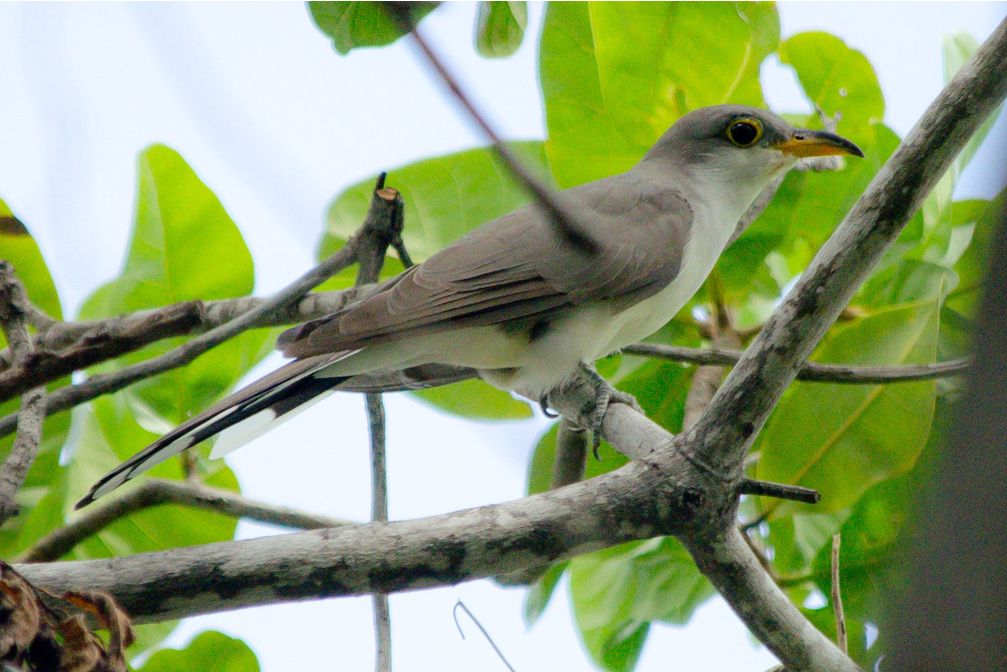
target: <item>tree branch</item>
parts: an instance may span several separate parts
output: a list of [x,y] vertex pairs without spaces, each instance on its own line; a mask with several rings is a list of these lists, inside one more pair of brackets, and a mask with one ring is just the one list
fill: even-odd
[[[46,416],[64,410],[102,395],[117,391],[133,383],[186,364],[213,347],[251,328],[259,326],[287,310],[289,306],[313,288],[356,260],[356,241],[352,238],[343,248],[262,303],[229,321],[195,338],[159,357],[110,373],[97,375],[80,384],[62,388],[47,397],[45,407]],[[12,414],[0,419],[0,437],[11,432],[17,422],[17,414]]]
[[682,539],[694,557],[701,571],[728,600],[735,611],[745,622],[755,636],[784,662],[787,670],[815,672],[860,672],[860,668],[842,652],[809,621],[773,581],[746,542],[737,527],[732,525],[723,535],[713,540],[703,540],[687,537]]
[[[753,631],[790,669],[851,672],[858,667],[806,620],[761,567],[735,526],[740,468],[749,443],[829,325],[972,132],[1007,93],[1007,21],[1000,26],[929,109],[752,344],[693,429],[675,438],[624,404],[612,404],[604,419],[602,434],[634,462],[603,476],[518,501],[424,519],[295,533],[284,537],[231,542],[107,560],[22,566],[17,569],[35,583],[52,587],[91,586],[113,592],[141,621],[311,597],[382,592],[446,585],[539,564],[628,540],[675,533],[691,551],[698,565]],[[550,398],[550,406],[575,419],[587,400],[574,387]]]
[[[358,272],[356,282],[357,286],[376,282],[383,266],[387,249],[393,241],[398,240],[405,259],[409,259],[400,238],[404,223],[403,202],[397,190],[384,187],[386,174],[382,173],[377,180],[369,211],[358,237]],[[372,522],[388,522],[388,510],[385,413],[381,393],[367,392],[365,396],[366,411],[369,423],[371,461],[372,505]],[[392,672],[390,611],[388,597],[386,593],[375,593],[372,598],[375,633],[375,672]]]
[[237,518],[245,518],[279,526],[297,529],[317,529],[353,525],[353,522],[300,511],[291,508],[263,503],[248,499],[236,493],[187,482],[148,479],[126,494],[112,501],[88,509],[68,524],[53,531],[38,541],[19,558],[19,562],[35,563],[57,560],[78,544],[116,521],[139,511],[165,504],[174,504],[207,510]]
[[693,451],[720,473],[740,475],[740,466],[748,447],[787,385],[792,381],[808,356],[883,254],[970,137],[1007,94],[1007,22],[1002,23],[933,102],[818,254],[736,365],[705,414],[685,439]]
[[[967,357],[937,363],[921,365],[865,366],[850,366],[839,364],[828,364],[805,361],[796,375],[797,380],[818,382],[858,384],[878,384],[908,382],[953,376],[965,372],[973,361]],[[745,353],[741,351],[716,347],[706,348],[691,348],[645,343],[638,343],[624,348],[623,353],[702,365],[735,365]]]
[[[17,434],[7,457],[0,469],[0,525],[19,512],[15,497],[35,459],[41,441],[46,394],[44,387],[40,386],[26,391],[22,398],[17,424]],[[23,286],[16,276],[13,267],[5,261],[0,261],[0,326],[10,346],[14,361],[20,364],[29,360],[32,352],[30,340],[26,326],[28,300]]]
[[411,31],[414,42],[455,98],[466,110],[476,124],[491,141],[500,159],[515,177],[535,198],[537,203],[549,216],[551,223],[568,243],[587,254],[596,253],[600,243],[592,238],[578,220],[582,215],[558,194],[551,190],[531,173],[517,158],[503,142],[459,85],[457,80],[423,37],[418,28],[409,25],[408,16],[394,3],[385,3],[389,13],[407,32]]

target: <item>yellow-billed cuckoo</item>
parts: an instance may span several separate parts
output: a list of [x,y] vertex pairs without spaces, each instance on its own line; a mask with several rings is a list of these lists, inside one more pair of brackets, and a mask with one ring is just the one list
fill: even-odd
[[630,171],[566,190],[561,196],[580,214],[577,221],[597,247],[590,252],[570,246],[538,205],[531,204],[481,226],[445,249],[381,285],[374,294],[331,315],[288,330],[278,340],[278,349],[296,359],[180,425],[100,479],[77,505],[83,506],[165,459],[219,433],[214,454],[228,452],[330,392],[341,389],[374,391],[428,386],[452,381],[437,365],[468,366],[493,385],[537,400],[570,379],[585,365],[653,333],[681,309],[702,284],[735,231],[739,220],[762,190],[803,156],[864,155],[852,142],[828,132],[795,129],[775,114],[751,107],[724,105],[696,110],[680,118]]

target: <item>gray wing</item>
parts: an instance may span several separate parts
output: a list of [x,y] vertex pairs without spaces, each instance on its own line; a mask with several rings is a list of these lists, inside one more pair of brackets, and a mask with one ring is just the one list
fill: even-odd
[[497,324],[552,314],[593,301],[615,299],[618,307],[627,307],[658,292],[677,276],[693,213],[683,198],[671,188],[648,181],[633,171],[568,190],[564,195],[587,214],[582,223],[601,248],[595,253],[585,253],[566,244],[534,204],[484,225],[422,263],[393,278],[372,296],[335,314],[298,326],[282,334],[277,345],[286,356],[308,357],[435,331]]

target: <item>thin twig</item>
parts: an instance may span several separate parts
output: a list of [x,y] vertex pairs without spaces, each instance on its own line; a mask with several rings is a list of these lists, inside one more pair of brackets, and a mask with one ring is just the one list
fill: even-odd
[[[0,525],[19,512],[15,497],[35,459],[41,442],[46,394],[45,388],[40,386],[27,390],[23,395],[17,423],[17,434],[6,459],[0,469]],[[10,346],[14,362],[21,364],[29,360],[32,353],[31,343],[26,326],[28,300],[23,286],[15,274],[13,266],[6,262],[0,262],[0,326]]]
[[[874,384],[895,383],[928,380],[956,375],[968,369],[973,361],[969,357],[922,365],[864,366],[853,366],[805,362],[796,377],[803,381],[848,384]],[[730,349],[710,348],[699,349],[644,343],[626,346],[623,352],[629,354],[703,365],[732,365],[741,359],[745,352]]]
[[816,490],[800,486],[781,484],[745,478],[738,487],[739,494],[762,496],[811,504],[817,504],[822,496]]
[[836,624],[837,644],[844,653],[848,653],[847,631],[841,594],[840,575],[840,554],[841,534],[837,533],[832,537],[831,552],[831,597]]
[[53,531],[38,541],[19,558],[19,562],[43,562],[56,560],[70,551],[78,544],[118,520],[139,511],[166,504],[174,504],[211,511],[236,518],[244,518],[274,525],[296,529],[322,529],[357,524],[352,522],[304,512],[294,509],[250,500],[236,493],[191,483],[158,479],[149,479],[142,482],[138,487],[111,501],[88,509],[66,525]]
[[511,665],[493,639],[481,623],[459,598],[454,607],[452,613],[455,624],[463,641],[465,636],[460,624],[457,614],[459,608],[464,611],[477,627],[485,638],[489,643],[499,658],[510,672],[515,672],[515,668]]
[[[102,320],[83,322],[61,322],[48,330],[38,333],[33,340],[34,352],[30,362],[12,366],[9,349],[0,350],[0,402],[35,386],[51,382],[87,367],[130,353],[157,341],[172,337],[206,332],[262,305],[267,300],[251,296],[213,301],[190,301]],[[368,296],[376,286],[372,284],[346,290],[308,294],[284,309],[263,317],[258,326],[282,326],[326,316]]]
[[[400,242],[404,223],[404,209],[402,199],[397,190],[385,187],[386,173],[381,173],[376,182],[369,211],[358,236],[358,271],[356,283],[359,286],[377,281],[384,262],[387,249],[396,239]],[[381,393],[367,392],[365,397],[370,439],[372,493],[372,522],[386,522],[388,518],[387,472],[386,461],[386,427],[385,414]],[[375,672],[391,672],[392,664],[390,611],[387,593],[375,593],[372,598],[375,633]]]
[[[343,248],[256,307],[168,352],[164,355],[112,373],[97,375],[80,384],[60,389],[46,397],[45,414],[49,415],[69,408],[102,395],[117,391],[135,382],[189,363],[208,350],[251,328],[259,326],[277,313],[286,310],[288,306],[316,286],[355,261],[357,241],[352,237]],[[17,421],[17,414],[10,414],[0,420],[0,437],[11,432]]]
[[419,30],[408,25],[408,19],[394,3],[385,3],[390,15],[407,31],[411,30],[413,40],[433,68],[456,99],[466,110],[476,124],[491,141],[500,159],[523,186],[536,198],[537,204],[547,212],[553,225],[569,244],[588,254],[599,251],[599,244],[578,221],[577,213],[555,193],[532,174],[503,142],[462,88],[455,77],[423,37]]

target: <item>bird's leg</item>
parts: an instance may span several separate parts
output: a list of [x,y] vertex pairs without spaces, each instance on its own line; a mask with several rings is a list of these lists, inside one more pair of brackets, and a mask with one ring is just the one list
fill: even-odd
[[598,452],[601,440],[601,428],[610,403],[623,403],[642,413],[642,408],[632,395],[614,388],[591,366],[583,362],[579,365],[581,373],[591,385],[595,392],[594,407],[585,409],[583,414],[588,420],[588,428],[592,433],[592,452],[595,458],[601,460]]

